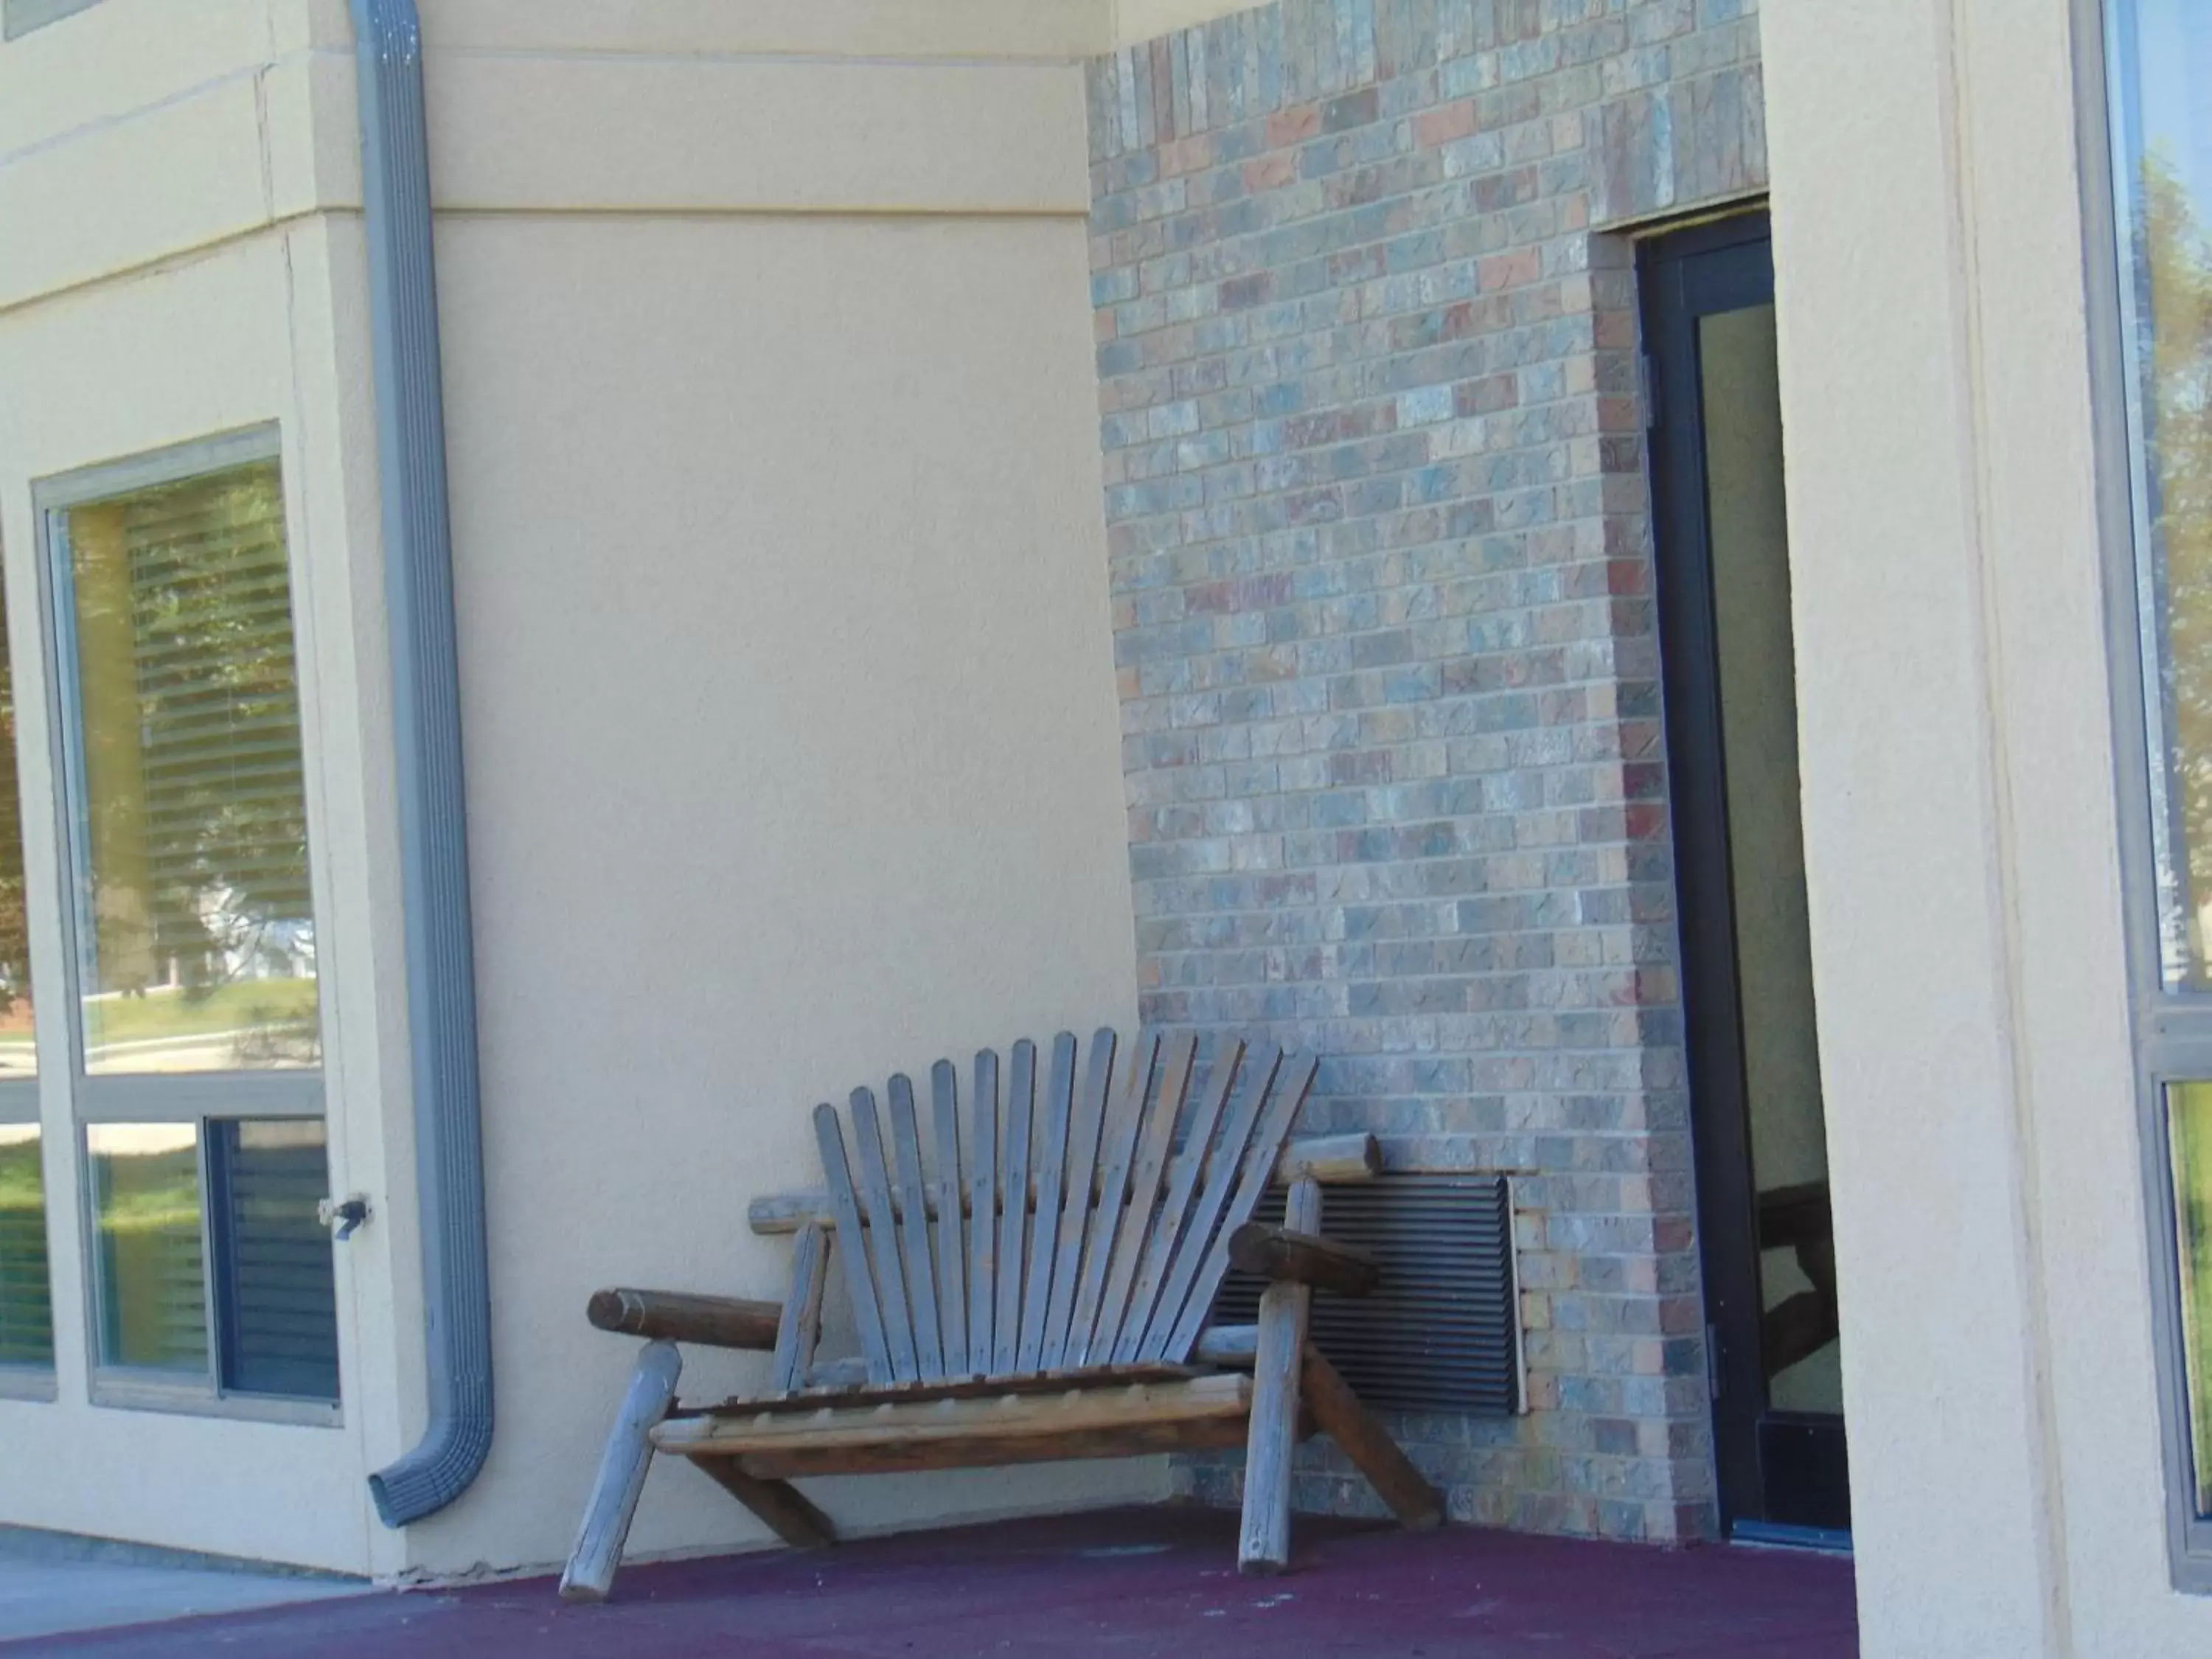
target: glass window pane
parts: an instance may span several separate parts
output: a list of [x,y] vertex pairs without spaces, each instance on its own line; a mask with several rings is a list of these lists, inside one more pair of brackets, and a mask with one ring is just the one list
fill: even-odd
[[246,1121],[210,1124],[211,1182],[218,1196],[216,1239],[221,1282],[222,1383],[225,1390],[335,1401],[339,1394],[331,1236],[318,1219],[318,1206],[329,1192],[325,1126],[314,1121]]
[[77,707],[70,789],[77,867],[82,1034],[88,1073],[167,1073],[318,1065],[319,1025],[297,675],[279,467],[273,459],[70,509],[56,516],[66,559]]
[[198,1130],[192,1124],[101,1125],[86,1130],[97,1242],[99,1364],[206,1377],[208,1357]]
[[2111,15],[2117,189],[2124,207],[2123,297],[2133,371],[2129,407],[2135,446],[2138,623],[2148,672],[2145,707],[2151,742],[2152,805],[2163,975],[2168,988],[2212,988],[2206,968],[2212,941],[2212,240],[2208,240],[2208,205],[2212,205],[2212,9],[2194,0],[2115,0]]
[[2212,1518],[2212,1083],[2189,1083],[2167,1090],[2183,1304],[2182,1329],[2186,1356],[2197,1513]]
[[45,1205],[39,1128],[30,1126],[0,1126],[0,1366],[52,1367],[53,1356]]

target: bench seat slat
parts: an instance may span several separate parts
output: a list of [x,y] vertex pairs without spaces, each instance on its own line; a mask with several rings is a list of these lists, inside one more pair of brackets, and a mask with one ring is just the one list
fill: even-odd
[[746,1415],[919,1402],[944,1399],[994,1398],[1064,1392],[1074,1389],[1185,1380],[1228,1369],[1249,1369],[1251,1357],[1246,1352],[1239,1364],[1174,1365],[1156,1362],[1002,1378],[963,1377],[876,1388],[863,1382],[814,1386],[786,1396],[757,1398],[736,1396],[713,1406],[673,1409],[667,1415],[677,1419],[703,1415]]
[[1034,1462],[1225,1449],[1243,1445],[1249,1430],[1243,1417],[1223,1417],[1079,1430],[1048,1430],[1032,1434],[946,1437],[819,1449],[796,1448],[746,1454],[734,1460],[746,1473],[760,1479],[793,1480],[842,1475],[1006,1467]]
[[1220,1373],[1180,1381],[1066,1389],[1058,1393],[854,1407],[826,1407],[816,1412],[766,1412],[708,1415],[665,1421],[652,1431],[659,1449],[689,1455],[727,1455],[782,1450],[827,1451],[951,1439],[975,1442],[1226,1419],[1241,1421],[1249,1415],[1253,1379],[1240,1373]]

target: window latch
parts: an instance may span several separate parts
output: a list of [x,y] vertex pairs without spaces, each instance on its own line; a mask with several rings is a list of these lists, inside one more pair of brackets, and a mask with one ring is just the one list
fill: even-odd
[[370,1209],[365,1195],[349,1194],[343,1201],[327,1197],[319,1201],[317,1212],[319,1224],[326,1228],[335,1227],[334,1242],[344,1242],[370,1218]]

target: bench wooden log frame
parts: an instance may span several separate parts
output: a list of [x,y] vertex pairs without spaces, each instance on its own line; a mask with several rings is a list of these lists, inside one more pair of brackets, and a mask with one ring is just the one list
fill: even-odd
[[[791,1482],[808,1477],[1247,1447],[1240,1566],[1262,1573],[1287,1566],[1293,1446],[1316,1431],[1332,1436],[1406,1526],[1425,1528],[1442,1520],[1440,1498],[1306,1335],[1313,1290],[1359,1294],[1376,1282],[1374,1261],[1322,1236],[1322,1184],[1371,1178],[1379,1164],[1371,1136],[1288,1141],[1316,1071],[1312,1058],[1224,1038],[1198,1088],[1194,1035],[1144,1035],[1117,1075],[1115,1033],[1103,1029],[1083,1049],[1065,1032],[1054,1042],[1042,1079],[1035,1044],[1014,1045],[1004,1079],[995,1052],[976,1055],[963,1134],[953,1064],[933,1067],[927,1135],[908,1078],[890,1079],[887,1127],[871,1090],[853,1093],[847,1122],[827,1103],[813,1115],[827,1182],[824,1190],[754,1201],[752,1230],[794,1237],[791,1291],[781,1304],[618,1288],[597,1293],[586,1311],[596,1327],[647,1338],[619,1409],[560,1594],[586,1602],[607,1595],[653,1451],[687,1457],[794,1547],[834,1542],[832,1524]],[[772,1353],[767,1394],[701,1407],[676,1405],[680,1341]],[[1232,1261],[1269,1279],[1256,1326],[1208,1328],[1212,1307]],[[860,1353],[826,1360],[816,1353],[833,1264],[849,1300]],[[1261,1191],[1276,1180],[1290,1187],[1284,1228],[1251,1222]]]

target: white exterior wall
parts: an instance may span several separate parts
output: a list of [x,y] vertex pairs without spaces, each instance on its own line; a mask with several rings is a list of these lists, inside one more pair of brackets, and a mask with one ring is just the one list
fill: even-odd
[[[565,1553],[634,1345],[585,1328],[584,1297],[609,1281],[776,1296],[788,1247],[745,1232],[747,1198],[817,1179],[806,1113],[814,1100],[988,1042],[1131,1019],[1135,994],[1088,329],[1082,56],[1105,45],[1108,15],[1089,1],[726,4],[438,0],[424,4],[446,344],[489,1176],[499,1430],[489,1467],[459,1505],[401,1535],[375,1523],[363,1477],[414,1443],[424,1411],[365,283],[349,30],[343,0],[111,0],[0,49],[0,223],[37,227],[0,240],[0,514],[21,702],[35,931],[53,939],[59,901],[40,718],[33,480],[246,424],[282,424],[304,661],[335,1189],[368,1193],[376,1218],[338,1253],[345,1426],[336,1431],[89,1407],[70,1099],[52,1006],[46,1106],[60,1400],[0,1402],[0,1520],[387,1576],[550,1564]],[[1165,1492],[1154,1459],[1119,1466],[824,1486],[817,1495],[852,1529]],[[764,1535],[709,1482],[672,1466],[648,1486],[635,1552],[726,1547]],[[741,1385],[758,1359],[695,1359],[699,1392]]]
[[2085,242],[2069,8],[1994,0],[1863,0],[1849,7],[1778,3],[1763,12],[1814,948],[1837,1217],[1863,1643],[1869,1659],[2175,1656],[2212,1650],[2212,1601],[2169,1589],[2143,1200],[2128,1024],[2089,360],[2085,260],[2107,253]]

